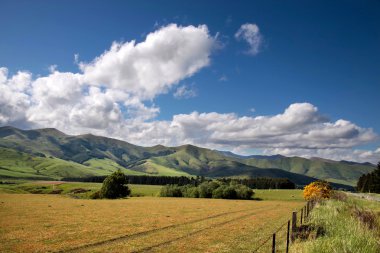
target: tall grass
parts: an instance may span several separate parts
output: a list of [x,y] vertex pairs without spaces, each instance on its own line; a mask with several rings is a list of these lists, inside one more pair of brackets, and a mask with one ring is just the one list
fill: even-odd
[[322,227],[324,234],[313,240],[309,239],[308,241],[296,243],[292,248],[292,252],[313,253],[331,253],[335,252],[350,253],[359,252],[364,253],[376,253],[380,252],[380,242],[378,236],[378,227],[376,223],[375,229],[370,229],[370,226],[360,221],[359,217],[357,217],[357,211],[363,209],[352,200],[345,201],[329,200],[317,205],[313,210],[308,224],[314,227]]

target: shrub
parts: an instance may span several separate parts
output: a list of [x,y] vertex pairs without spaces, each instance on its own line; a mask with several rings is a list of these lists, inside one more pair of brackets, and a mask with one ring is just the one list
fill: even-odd
[[201,183],[198,187],[199,193],[199,197],[202,198],[212,198],[213,196],[213,191],[219,187],[220,185],[220,184],[214,181],[210,181],[212,182],[205,182]]
[[226,185],[222,185],[220,186],[214,190],[212,192],[212,198],[220,199],[224,198],[224,192],[227,186]]
[[235,188],[237,194],[237,198],[240,199],[251,199],[253,195],[253,190],[250,188],[244,185],[237,185]]
[[199,193],[198,188],[190,185],[186,185],[182,187],[181,190],[183,197],[192,198],[199,198]]
[[91,199],[100,199],[101,198],[100,191],[97,191],[93,193],[89,196],[90,198]]
[[177,186],[179,185],[167,185],[161,188],[160,195],[162,197],[177,197],[200,198],[205,198],[228,199],[251,199],[253,192],[249,187],[236,183],[236,182],[229,184],[217,181],[212,181],[208,182],[204,182],[200,185],[198,187],[191,185]]
[[181,187],[177,185],[166,185],[161,188],[160,195],[162,197],[183,197]]
[[305,187],[303,193],[304,198],[307,200],[314,200],[318,201],[318,200],[330,198],[330,197],[332,190],[332,189],[328,182],[324,181],[315,181],[306,186]]
[[104,181],[102,187],[100,191],[100,197],[103,198],[107,198],[112,199],[125,197],[129,195],[131,191],[127,185],[127,179],[123,173],[119,170],[118,170],[107,177]]

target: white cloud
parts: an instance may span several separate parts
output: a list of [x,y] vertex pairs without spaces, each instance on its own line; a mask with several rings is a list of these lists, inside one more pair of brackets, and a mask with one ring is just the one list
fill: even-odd
[[262,45],[263,41],[263,37],[260,32],[259,27],[255,24],[245,23],[247,24],[243,24],[235,34],[235,38],[238,40],[243,40],[247,42],[249,46],[247,53],[251,55],[255,55],[259,53],[261,45]]
[[376,162],[380,157],[376,152],[370,151],[371,155],[356,152],[354,147],[373,141],[378,137],[372,129],[362,128],[348,121],[342,120],[332,122],[321,114],[316,107],[308,103],[297,103],[289,106],[283,113],[271,116],[239,117],[235,114],[203,113],[194,112],[190,114],[184,114],[174,115],[172,121],[155,121],[139,125],[138,131],[129,128],[128,138],[134,142],[146,145],[164,144],[169,145],[178,145],[189,143],[206,147],[224,150],[239,150],[247,155],[247,150],[260,149],[269,154],[297,155],[310,157],[317,156],[340,160],[348,160]]
[[363,150],[352,148],[337,148],[315,149],[308,149],[286,148],[268,148],[263,151],[264,154],[269,155],[280,154],[286,156],[296,156],[310,158],[316,157],[320,157],[328,159],[340,161],[341,160],[361,162],[370,162],[376,165],[380,160],[380,148],[373,150]]
[[197,95],[197,91],[193,86],[183,85],[177,88],[173,95],[176,99],[186,99],[190,98],[198,96]]
[[183,79],[191,76],[202,68],[209,65],[210,61],[209,57],[215,41],[209,34],[207,26],[201,25],[197,27],[193,26],[182,27],[175,24],[171,24],[147,35],[146,40],[142,42],[138,43],[134,41],[123,43],[113,43],[111,49],[107,51],[90,63],[80,63],[81,68],[84,73],[84,82],[95,85],[103,85],[112,88],[122,89],[143,99],[151,99],[158,95],[166,92],[173,86]]
[[25,128],[28,124],[28,120],[25,114],[31,103],[29,94],[28,96],[30,82],[32,77],[30,73],[26,72],[19,72],[15,75],[8,79],[8,70],[5,68],[0,68],[0,124],[4,125],[12,123]]
[[[5,67],[0,69],[0,125],[9,124],[19,126],[55,127],[70,133],[79,133],[85,131],[98,131],[120,125],[149,120],[157,116],[159,108],[154,105],[147,106],[144,102],[154,99],[157,95],[167,92],[180,81],[191,76],[203,68],[209,65],[211,52],[216,40],[210,34],[206,25],[184,27],[171,24],[147,35],[145,40],[139,43],[133,41],[122,43],[114,42],[111,48],[89,63],[79,63],[79,54],[74,54],[74,62],[78,64],[82,72],[78,73],[64,72],[57,71],[57,65],[51,65],[49,69],[51,73],[33,80],[29,72],[20,72],[16,75],[8,77],[8,71]],[[194,96],[196,92],[185,88],[180,95],[187,97]]]

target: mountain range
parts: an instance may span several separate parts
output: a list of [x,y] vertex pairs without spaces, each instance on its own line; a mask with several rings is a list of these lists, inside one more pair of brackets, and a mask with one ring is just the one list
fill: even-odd
[[0,127],[0,178],[20,178],[45,180],[60,179],[66,177],[82,177],[107,175],[120,168],[125,174],[138,175],[194,176],[199,175],[209,177],[264,177],[287,178],[299,185],[303,185],[315,180],[322,179],[334,183],[336,187],[354,186],[360,175],[373,171],[376,167],[369,163],[359,163],[344,161],[336,161],[319,158],[286,157],[281,155],[267,156],[241,156],[233,153],[208,149],[190,145],[186,145],[175,147],[168,147],[160,145],[149,147],[138,146],[120,140],[88,134],[75,136],[66,134],[54,128],[50,128],[31,130],[22,130],[10,126]]

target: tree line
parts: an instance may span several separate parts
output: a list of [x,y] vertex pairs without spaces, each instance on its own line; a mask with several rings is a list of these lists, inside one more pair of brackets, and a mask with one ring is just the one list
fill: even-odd
[[367,192],[380,193],[380,161],[377,166],[377,169],[370,173],[362,175],[359,179],[357,185],[357,191],[362,192]]
[[[190,177],[180,176],[153,176],[143,175],[139,176],[135,175],[126,175],[126,179],[129,184],[156,185],[176,185],[180,186],[189,185],[197,186],[206,181],[211,181],[203,176]],[[249,187],[253,189],[295,189],[296,185],[288,179],[284,178],[266,178],[261,178],[238,179],[224,178],[220,178],[219,181],[230,184],[233,180],[238,183]],[[84,177],[82,178],[78,177],[62,178],[61,181],[78,182],[93,182],[102,183],[108,176],[93,176],[89,177]]]
[[180,186],[176,185],[167,185],[161,188],[160,195],[162,197],[177,197],[200,198],[205,198],[228,199],[251,199],[254,193],[250,187],[240,184],[235,181],[230,181],[230,183],[223,182],[218,180],[204,182],[197,186],[189,185]]

